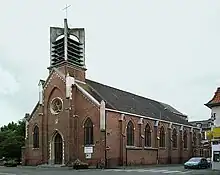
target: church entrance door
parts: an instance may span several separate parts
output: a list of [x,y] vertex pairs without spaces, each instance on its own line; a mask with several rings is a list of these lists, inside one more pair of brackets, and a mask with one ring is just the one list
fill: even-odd
[[55,158],[54,163],[57,164],[62,164],[63,154],[63,141],[61,135],[58,133],[57,133],[54,139],[54,152]]

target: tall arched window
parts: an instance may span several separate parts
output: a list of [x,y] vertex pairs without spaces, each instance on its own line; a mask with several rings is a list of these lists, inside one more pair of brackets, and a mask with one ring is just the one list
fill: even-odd
[[185,130],[183,134],[183,142],[184,148],[187,148],[187,143],[188,145],[187,140],[187,131]]
[[159,147],[165,147],[165,131],[163,125],[160,129],[160,134]]
[[93,123],[91,119],[89,118],[85,121],[84,126],[84,145],[92,145],[93,143]]
[[33,148],[39,148],[39,130],[38,126],[36,126],[34,127],[33,136]]
[[134,146],[134,126],[132,122],[130,120],[127,125],[127,146]]
[[196,146],[197,145],[197,141],[196,134],[197,133],[193,132],[193,145]]
[[147,147],[151,147],[151,129],[148,123],[145,128],[145,146]]
[[198,135],[198,145],[201,146],[202,137],[200,132]]
[[172,134],[172,146],[173,148],[177,148],[177,132],[175,128],[174,127]]

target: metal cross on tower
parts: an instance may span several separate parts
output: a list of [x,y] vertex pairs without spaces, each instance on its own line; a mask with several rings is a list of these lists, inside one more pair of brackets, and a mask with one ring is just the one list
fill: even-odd
[[66,14],[66,20],[67,18],[67,14],[68,8],[72,5],[67,5],[66,3],[66,7],[62,9],[65,10]]

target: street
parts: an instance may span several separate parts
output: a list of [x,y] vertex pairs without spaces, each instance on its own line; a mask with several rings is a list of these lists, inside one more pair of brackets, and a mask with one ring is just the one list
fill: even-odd
[[94,169],[84,170],[74,170],[70,168],[49,168],[29,167],[18,167],[14,168],[0,167],[0,175],[51,175],[61,175],[59,174],[65,175],[76,174],[83,175],[87,175],[88,173],[91,175],[103,175],[104,173],[110,175],[116,175],[116,174],[120,175],[131,174],[131,175],[135,174],[140,175],[144,174],[151,175],[159,175],[174,174],[179,175],[183,174],[190,175],[212,175],[219,174],[219,172],[213,171],[211,169],[197,170],[186,170],[181,166],[166,166],[168,167],[163,166],[163,167],[152,167],[137,169],[139,168],[114,169],[98,170]]

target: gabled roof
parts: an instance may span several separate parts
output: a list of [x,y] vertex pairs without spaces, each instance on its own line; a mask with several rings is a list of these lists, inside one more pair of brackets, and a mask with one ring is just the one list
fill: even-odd
[[[64,74],[61,72],[56,68],[52,68],[52,69],[48,77],[47,77],[46,81],[41,79],[39,81],[38,86],[40,82],[41,83],[43,87],[44,87],[50,78],[50,76],[54,73],[52,72],[56,72],[60,76],[63,78],[65,78]],[[30,120],[32,117],[34,113],[37,109],[39,105],[39,102],[37,102],[37,103],[32,111],[30,115],[25,116],[25,118],[27,121],[31,121]]]
[[[182,124],[191,125],[187,120],[183,119],[182,114],[174,108],[169,105],[160,102],[147,98],[143,97],[121,90],[90,80],[86,79],[86,84],[79,85],[82,87],[89,93],[98,101],[104,100],[106,103],[106,107],[108,108],[115,109],[121,111],[132,113],[145,116],[154,118]],[[165,109],[165,106],[169,106],[169,108]]]
[[204,105],[210,108],[214,107],[215,106],[220,106],[220,87],[218,87],[217,90],[214,95],[212,99],[207,103]]
[[34,113],[37,109],[39,105],[39,102],[37,102],[37,103],[32,111],[30,115],[28,114],[25,115],[25,119],[28,121],[30,121],[30,120],[33,116]]
[[[121,111],[145,116],[168,121],[181,124],[190,125],[191,125],[187,120],[182,117],[186,116],[174,108],[170,105],[160,102],[147,98],[143,97],[118,89],[90,80],[86,79],[86,84],[80,83],[80,86],[96,99],[100,104],[102,100],[104,100],[107,108],[113,109]],[[31,119],[34,112],[37,108],[39,104],[37,102],[37,104],[28,119],[29,120]],[[41,80],[44,86],[47,81],[46,82],[42,80]],[[54,70],[57,72],[56,68]]]

